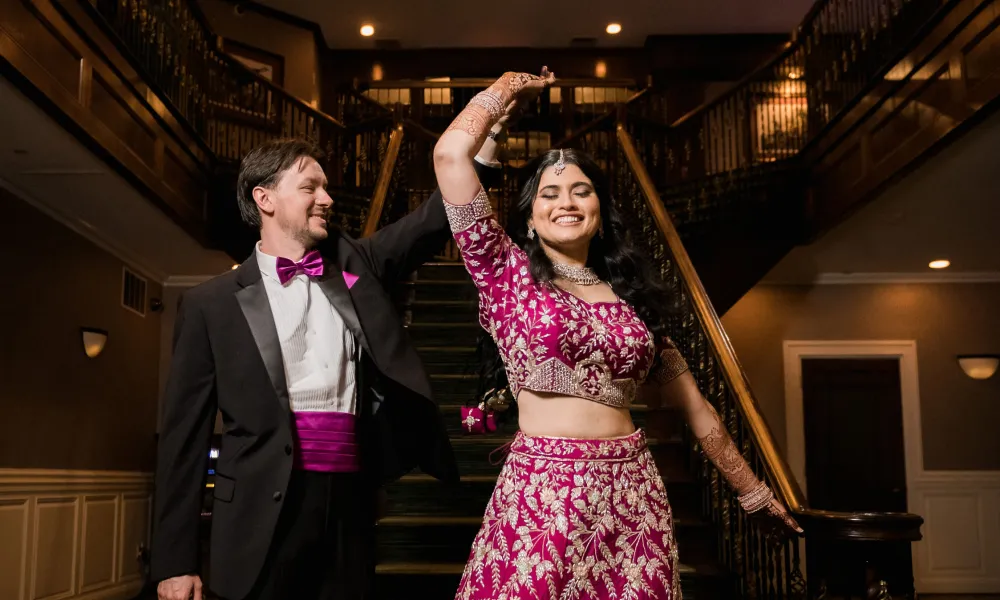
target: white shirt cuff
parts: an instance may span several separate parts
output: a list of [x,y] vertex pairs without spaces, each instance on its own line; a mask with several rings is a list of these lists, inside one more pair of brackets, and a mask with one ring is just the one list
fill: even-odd
[[486,161],[477,155],[473,158],[478,162],[483,165],[492,168],[502,168],[502,163],[498,161]]

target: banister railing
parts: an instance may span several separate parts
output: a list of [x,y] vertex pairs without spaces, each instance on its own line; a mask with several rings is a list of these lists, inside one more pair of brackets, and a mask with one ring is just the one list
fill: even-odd
[[129,61],[145,74],[144,81],[170,111],[202,140],[219,166],[231,169],[252,149],[270,139],[296,137],[312,140],[324,153],[323,165],[335,203],[332,218],[338,225],[357,236],[369,219],[370,204],[394,128],[392,112],[358,94],[346,93],[336,99],[337,116],[330,115],[293,96],[220,50],[220,41],[193,0],[78,0],[101,24]]
[[828,128],[874,84],[893,75],[889,71],[926,30],[934,25],[949,9],[949,0],[822,0],[816,3],[784,50],[718,96],[669,124],[663,118],[663,100],[657,92],[648,94],[629,104],[629,117],[659,122],[661,127],[644,128],[643,136],[636,135],[639,150],[655,145],[664,157],[662,169],[650,169],[658,187],[793,158]]
[[[671,292],[672,307],[676,316],[670,323],[670,335],[684,355],[702,391],[718,412],[728,432],[758,477],[769,484],[780,499],[797,513],[805,506],[803,496],[779,452],[769,429],[758,409],[752,393],[726,334],[649,175],[645,169],[635,143],[623,125],[618,123],[615,132],[616,158],[612,166],[614,195],[634,240],[653,260]],[[703,484],[703,512],[717,527],[720,559],[736,576],[741,598],[805,598],[805,580],[797,541],[787,540],[777,545],[771,545],[758,525],[747,516],[717,470],[698,453],[692,453]]]
[[[872,567],[890,544],[905,545],[920,538],[921,517],[910,514],[884,513],[838,513],[810,509],[763,416],[730,341],[679,236],[627,128],[620,122],[616,127],[617,157],[612,166],[615,197],[635,242],[656,262],[672,293],[676,317],[670,324],[671,336],[685,356],[706,398],[714,405],[730,435],[757,476],[771,486],[777,498],[784,503],[804,527],[807,544],[819,553],[824,546],[848,543],[835,554],[838,561],[851,561],[845,551],[862,557]],[[747,516],[715,467],[695,451],[704,487],[703,511],[718,527],[720,558],[736,576],[742,598],[818,598],[825,584],[824,563],[811,564],[808,590],[797,539],[769,540],[757,522]],[[883,544],[874,551],[863,542],[877,542]],[[864,581],[864,570],[857,572],[857,581]],[[698,449],[695,441],[689,439],[693,450]]]
[[397,159],[404,135],[404,128],[402,124],[398,124],[392,131],[386,152],[382,161],[381,170],[375,188],[370,207],[362,234],[363,237],[368,237],[375,233],[379,224],[394,172],[397,167]]
[[691,303],[690,307],[700,324],[707,342],[713,349],[719,364],[720,372],[729,385],[742,413],[746,416],[753,439],[758,444],[772,487],[790,509],[800,512],[805,506],[805,497],[791,474],[790,468],[779,452],[775,439],[759,410],[751,388],[730,341],[693,265],[652,180],[646,172],[632,139],[622,124],[618,124],[616,132],[621,151],[647,204],[647,209],[666,246],[665,250],[672,258],[671,262],[686,289],[684,296]]

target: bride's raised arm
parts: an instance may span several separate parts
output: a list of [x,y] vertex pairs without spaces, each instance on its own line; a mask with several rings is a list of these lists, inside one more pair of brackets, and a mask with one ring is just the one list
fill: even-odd
[[527,101],[554,81],[554,76],[544,69],[541,77],[524,73],[507,72],[487,89],[475,96],[439,139],[435,147],[433,158],[438,185],[446,202],[457,206],[471,203],[480,191],[481,186],[473,167],[473,157],[483,145],[491,129],[504,115],[515,100]]

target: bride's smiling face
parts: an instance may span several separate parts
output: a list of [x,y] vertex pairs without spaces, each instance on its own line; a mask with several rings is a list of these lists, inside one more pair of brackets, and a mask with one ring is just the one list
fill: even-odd
[[529,223],[535,230],[538,237],[544,244],[557,249],[565,249],[589,246],[592,239],[598,232],[601,226],[600,202],[592,182],[576,164],[567,164],[557,176],[555,166],[547,167],[541,175],[537,192],[532,205],[532,215]]

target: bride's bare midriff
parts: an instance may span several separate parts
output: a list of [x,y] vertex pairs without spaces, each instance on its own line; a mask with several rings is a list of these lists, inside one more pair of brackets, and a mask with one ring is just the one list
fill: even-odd
[[577,397],[534,392],[523,388],[517,396],[519,429],[526,435],[531,436],[576,438],[589,439],[612,438],[626,436],[634,432],[635,428],[628,409],[612,407]]

